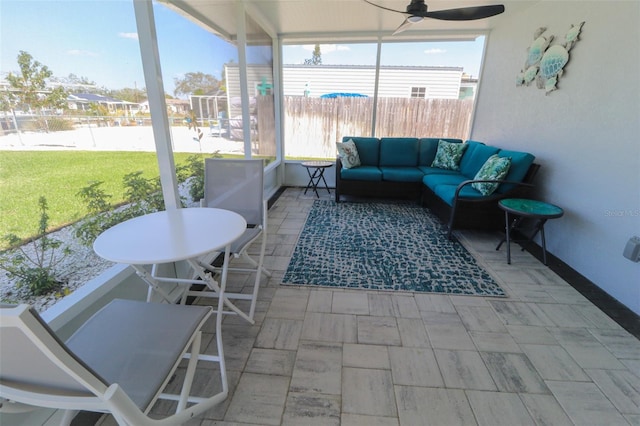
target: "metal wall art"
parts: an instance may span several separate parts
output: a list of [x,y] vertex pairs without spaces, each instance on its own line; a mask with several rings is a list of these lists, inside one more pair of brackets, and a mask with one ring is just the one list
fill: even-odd
[[516,78],[516,86],[522,86],[524,85],[529,86],[534,80],[538,89],[544,89],[547,95],[551,92],[557,89],[558,79],[562,76],[564,67],[569,62],[569,52],[579,39],[580,32],[585,22],[584,21],[576,25],[572,25],[568,32],[565,34],[563,42],[559,44],[551,45],[555,37],[552,35],[543,37],[546,27],[542,27],[537,29],[534,34],[534,40],[527,50],[527,56],[524,67]]

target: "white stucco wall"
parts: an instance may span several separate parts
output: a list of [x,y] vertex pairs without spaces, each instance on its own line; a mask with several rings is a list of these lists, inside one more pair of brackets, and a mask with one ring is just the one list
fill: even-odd
[[[640,236],[640,47],[640,1],[544,1],[526,10],[518,18],[509,20],[490,34],[478,98],[472,138],[502,147],[532,152],[542,167],[536,180],[539,198],[564,207],[565,216],[546,224],[548,250],[635,312],[640,314],[640,263],[634,263],[621,256],[629,237]],[[561,40],[571,25],[586,21],[579,41],[570,52],[570,60],[558,85],[559,89],[545,96],[545,91],[532,87],[515,87],[516,75],[524,64],[527,49],[537,28],[547,26],[546,34],[557,36],[554,44]]]

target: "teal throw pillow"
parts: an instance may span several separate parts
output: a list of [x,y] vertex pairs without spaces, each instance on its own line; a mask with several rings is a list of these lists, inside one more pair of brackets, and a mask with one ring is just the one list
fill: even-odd
[[336,142],[338,154],[340,157],[343,167],[347,169],[360,166],[361,162],[359,156],[356,146],[352,139],[351,139],[343,143]]
[[[508,174],[511,164],[511,157],[499,157],[496,153],[488,158],[476,175],[474,180],[501,180]],[[499,183],[482,182],[472,183],[472,187],[479,191],[482,194],[486,196],[490,195],[498,188]]]
[[439,140],[437,151],[434,159],[431,165],[433,167],[450,170],[460,170],[460,161],[464,153],[468,146],[467,144],[459,143],[453,143],[442,140]]

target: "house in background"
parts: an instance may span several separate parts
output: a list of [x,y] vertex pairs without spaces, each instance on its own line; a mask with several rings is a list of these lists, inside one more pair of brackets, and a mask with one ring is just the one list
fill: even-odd
[[[248,94],[251,99],[250,110],[252,114],[255,112],[255,97],[259,95],[273,95],[273,76],[271,66],[250,64],[247,67],[247,80]],[[224,65],[226,86],[226,92],[228,111],[228,117],[231,119],[238,118],[241,112],[240,72],[238,63],[229,63]]]
[[[360,65],[285,65],[283,67],[283,95],[288,96],[306,96],[317,97],[332,93],[355,93],[374,97],[376,70],[376,66]],[[400,66],[380,66],[378,96],[381,97],[458,99],[463,68],[458,67]]]
[[[319,98],[341,96],[361,96],[373,98],[375,94],[376,67],[367,65],[301,65],[283,64],[282,69],[282,91],[284,97],[306,97]],[[459,99],[461,95],[463,67],[401,66],[381,66],[377,96],[387,98],[454,99]],[[237,63],[225,64],[225,75],[228,112],[228,133],[235,139],[242,139],[242,105],[240,87],[240,69]],[[257,64],[247,64],[247,83],[252,134],[256,136],[256,97],[273,95],[273,79],[271,66]]]
[[73,94],[70,94],[67,99],[68,108],[71,110],[84,111],[90,110],[90,105],[93,104],[101,105],[107,108],[108,112],[111,114],[124,114],[128,116],[135,115],[139,108],[138,104],[131,102],[116,99],[111,97],[89,93],[77,93]]
[[[319,97],[323,95],[335,93],[353,93],[373,97],[375,89],[376,67],[365,65],[306,65],[284,64],[282,68],[284,96],[296,96]],[[380,66],[378,97],[458,99],[462,85],[463,67],[403,66]],[[249,64],[247,68],[247,77],[250,96],[272,94],[273,77],[271,75],[271,67]],[[240,77],[238,63],[225,64],[225,74],[227,85],[227,95],[229,99],[240,97]]]
[[[177,99],[167,99],[165,100],[168,112],[173,114],[182,115],[186,115],[189,113],[190,105],[189,100]],[[140,112],[145,113],[149,113],[149,100],[140,103]]]

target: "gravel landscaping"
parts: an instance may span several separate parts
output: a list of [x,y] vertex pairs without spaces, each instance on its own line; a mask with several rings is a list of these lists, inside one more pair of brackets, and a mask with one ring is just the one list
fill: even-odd
[[[82,244],[74,235],[74,226],[70,225],[48,235],[52,238],[62,241],[64,245],[71,249],[71,254],[65,257],[56,269],[58,279],[65,284],[61,290],[50,295],[38,296],[30,295],[27,288],[17,288],[15,279],[9,279],[4,270],[0,270],[0,303],[30,303],[38,312],[43,312],[62,299],[65,294],[69,294],[81,286],[102,273],[115,264],[101,258],[94,253],[93,249]],[[187,207],[198,206],[197,202],[189,200],[188,188],[184,184],[180,189],[180,195],[188,200]],[[27,244],[22,248],[28,256],[34,256],[33,244]]]

